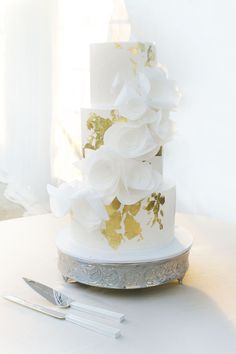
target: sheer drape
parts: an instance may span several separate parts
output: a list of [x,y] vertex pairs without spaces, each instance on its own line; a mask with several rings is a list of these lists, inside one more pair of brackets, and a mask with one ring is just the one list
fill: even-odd
[[100,0],[99,2],[92,0],[83,1],[73,0],[10,0],[1,2],[0,50],[0,180],[8,184],[5,193],[8,198],[23,205],[30,214],[48,211],[48,199],[46,191],[46,184],[53,181],[72,179],[78,172],[73,168],[72,162],[77,159],[80,152],[80,130],[79,111],[81,106],[87,106],[89,102],[89,79],[88,75],[89,57],[89,42],[106,41],[108,37],[112,38],[112,33],[119,34],[120,25],[116,17],[111,26],[109,22],[113,11],[113,15],[118,12],[118,16],[123,15],[124,7],[122,1]]
[[31,213],[40,212],[46,210],[46,203],[47,199],[45,185],[50,179],[50,133],[52,110],[52,84],[51,80],[52,60],[52,27],[53,1],[10,0],[5,2],[4,35],[4,85],[3,99],[4,105],[4,112],[2,112],[1,124],[4,128],[4,140],[2,150],[2,163],[0,167],[4,174],[4,179],[8,184],[5,194],[8,198],[21,204]]

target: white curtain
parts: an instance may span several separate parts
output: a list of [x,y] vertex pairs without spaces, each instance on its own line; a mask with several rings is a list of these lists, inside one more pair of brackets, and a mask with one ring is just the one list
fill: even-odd
[[0,180],[8,184],[5,193],[7,198],[23,205],[30,214],[45,212],[48,208],[48,199],[46,191],[46,183],[72,179],[77,173],[71,164],[78,158],[80,147],[80,120],[79,115],[80,107],[89,105],[89,42],[105,41],[114,34],[120,35],[119,30],[120,26],[115,15],[123,15],[125,9],[122,0],[88,0],[84,1],[73,0],[0,0],[0,157]]
[[45,185],[50,179],[50,134],[52,110],[52,83],[51,79],[52,63],[52,23],[53,1],[29,0],[9,0],[1,3],[5,8],[4,23],[2,29],[4,40],[2,56],[4,61],[4,71],[2,88],[4,88],[1,99],[4,108],[1,112],[1,126],[4,130],[2,143],[1,172],[2,178],[8,185],[5,193],[8,198],[21,204],[31,213],[46,211],[47,198]]

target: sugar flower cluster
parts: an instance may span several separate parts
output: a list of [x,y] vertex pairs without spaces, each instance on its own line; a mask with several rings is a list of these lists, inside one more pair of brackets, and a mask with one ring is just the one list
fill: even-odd
[[114,123],[104,134],[104,145],[96,150],[90,150],[82,160],[77,163],[82,172],[83,182],[76,181],[62,184],[57,188],[48,184],[48,191],[50,198],[51,211],[57,216],[62,216],[72,210],[74,217],[83,227],[90,231],[101,227],[101,223],[108,218],[105,206],[109,204],[116,198],[124,205],[131,205],[149,196],[152,192],[157,191],[161,188],[162,176],[155,166],[154,159],[158,159],[157,154],[161,147],[172,138],[174,130],[174,123],[169,117],[170,112],[176,109],[181,96],[175,82],[168,79],[167,74],[161,67],[146,67],[141,71],[137,72],[132,79],[127,79],[117,74],[112,85],[112,89],[115,97],[114,106],[120,116],[126,119]]

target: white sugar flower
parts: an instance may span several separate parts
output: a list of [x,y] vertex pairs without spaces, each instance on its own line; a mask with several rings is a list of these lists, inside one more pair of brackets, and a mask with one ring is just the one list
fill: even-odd
[[162,117],[160,121],[161,122],[155,122],[149,125],[149,127],[152,132],[152,134],[156,136],[162,143],[163,144],[171,140],[172,139],[175,132],[175,122],[174,122],[170,119],[169,118],[169,112],[167,111],[162,111]]
[[160,142],[157,138],[153,136],[150,130],[147,125],[139,126],[134,126],[130,124],[126,123],[115,123],[105,132],[104,139],[104,145],[121,157],[124,158],[144,158],[155,155],[158,151],[160,147]]
[[103,221],[108,219],[108,215],[101,197],[96,191],[91,189],[91,188],[87,186],[77,192],[73,197],[71,210],[73,219],[77,221],[80,225],[88,231],[93,231],[100,228]]
[[115,102],[115,107],[119,110],[119,114],[129,120],[134,121],[140,118],[145,113],[148,108],[145,97],[139,94],[136,89],[129,85],[125,84],[122,88]]
[[89,185],[94,189],[103,195],[108,197],[108,199],[114,199],[117,186],[120,176],[120,164],[115,155],[110,151],[103,146],[98,149],[89,153],[86,158],[82,160],[82,170],[84,177]]
[[139,81],[139,86],[143,88],[143,93],[145,96],[147,101],[147,105],[151,108],[155,110],[163,109],[166,110],[172,110],[176,109],[179,103],[181,96],[181,94],[177,86],[175,81],[168,79],[165,71],[160,67],[154,68],[145,68],[142,73],[138,73]]
[[74,186],[70,184],[66,183],[62,183],[59,187],[56,187],[52,185],[48,184],[47,187],[47,191],[49,195],[50,204],[50,208],[53,214],[57,217],[61,217],[65,215],[69,212],[70,209],[72,204],[72,199],[74,192]]
[[104,203],[108,204],[116,197],[124,204],[132,204],[146,197],[153,191],[157,189],[162,179],[160,172],[149,162],[127,158],[122,158],[116,153],[105,146],[100,148],[87,155],[83,161],[82,166],[82,170],[89,185],[101,195]]
[[165,71],[160,66],[155,68],[145,68],[142,72],[138,72],[135,80],[130,81],[123,79],[123,84],[121,84],[121,78],[117,79],[116,77],[113,84],[116,88],[120,87],[120,90],[115,101],[115,106],[119,112],[120,115],[128,119],[129,122],[133,124],[140,125],[154,123],[158,124],[161,116],[161,110],[172,110],[176,108],[179,102],[181,96],[175,82],[168,79]]
[[78,181],[76,181],[69,183],[62,183],[58,188],[48,184],[47,188],[50,198],[50,205],[52,213],[57,217],[61,217],[72,210],[73,218],[85,228],[90,231],[100,227],[101,223],[108,218],[107,213],[101,198],[99,194],[88,186],[83,183]]
[[146,197],[154,191],[158,189],[161,184],[162,180],[162,176],[149,162],[145,162],[133,160],[124,160],[123,164],[121,180],[118,186],[117,193],[117,197],[122,204],[128,205],[133,204]]

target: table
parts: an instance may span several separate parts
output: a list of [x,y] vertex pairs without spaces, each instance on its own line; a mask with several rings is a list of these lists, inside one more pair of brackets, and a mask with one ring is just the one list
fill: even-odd
[[128,321],[121,325],[123,336],[117,340],[99,335],[67,322],[54,319],[24,308],[0,298],[0,354],[73,354],[77,353],[86,354],[150,354],[154,353],[167,354],[213,354],[236,354],[236,226],[199,216],[177,215],[177,222],[193,233],[194,243],[190,258],[190,268],[184,280],[184,285],[179,285],[175,282],[158,287],[138,290],[118,290],[91,288],[85,285],[64,283],[57,269],[57,252],[55,246],[55,235],[63,226],[66,221],[57,219],[49,215],[27,217],[0,222],[0,273],[1,279],[0,294],[14,294],[34,302],[49,305],[46,301],[36,294],[21,280],[22,275],[61,289],[72,297],[81,301],[125,313]]

